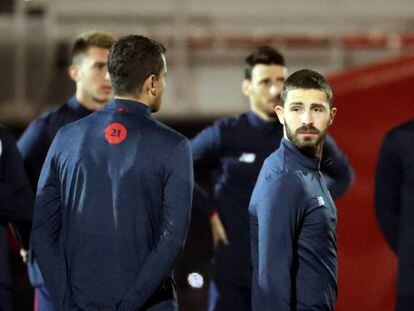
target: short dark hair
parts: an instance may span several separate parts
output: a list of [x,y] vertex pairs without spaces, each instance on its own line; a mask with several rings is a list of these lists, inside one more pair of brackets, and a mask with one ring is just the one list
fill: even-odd
[[281,103],[283,107],[287,97],[288,92],[292,90],[299,89],[306,89],[304,90],[312,89],[319,90],[326,93],[330,107],[332,107],[333,103],[333,93],[331,88],[329,84],[325,78],[320,74],[312,70],[308,69],[302,69],[291,74],[284,83],[284,85],[281,94]]
[[110,51],[108,59],[108,70],[115,95],[128,95],[140,93],[146,79],[153,74],[158,77],[161,71],[164,67],[164,61],[162,56],[166,50],[162,44],[146,37],[138,35],[130,35],[121,38],[113,45]]
[[97,47],[107,49],[109,50],[116,40],[113,36],[107,33],[93,31],[95,32],[90,32],[84,33],[78,36],[74,42],[72,47],[71,56],[71,62],[73,63],[77,62],[78,56],[82,54],[87,52],[90,47]]
[[251,80],[252,75],[252,71],[254,66],[258,64],[271,65],[276,65],[285,66],[285,61],[283,55],[276,49],[270,46],[260,46],[251,52],[245,59],[246,66],[245,69],[245,79]]

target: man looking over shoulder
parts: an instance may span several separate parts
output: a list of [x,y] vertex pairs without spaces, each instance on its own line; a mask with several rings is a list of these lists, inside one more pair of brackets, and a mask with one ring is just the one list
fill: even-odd
[[294,73],[286,80],[281,95],[281,103],[275,108],[279,121],[283,125],[284,135],[279,148],[266,159],[260,172],[250,203],[253,269],[253,310],[261,311],[274,310],[282,311],[305,310],[334,310],[337,293],[337,257],[336,234],[337,215],[335,206],[328,189],[327,184],[319,169],[328,127],[332,124],[336,111],[332,103],[332,91],[326,80],[319,74],[310,70],[302,70]]
[[[245,96],[249,98],[250,110],[239,115],[219,120],[201,132],[191,141],[195,168],[206,168],[217,171],[214,191],[211,222],[214,242],[216,247],[213,259],[213,269],[212,282],[210,287],[209,310],[247,310],[251,310],[251,276],[252,266],[250,254],[250,238],[248,204],[258,175],[264,161],[279,145],[283,135],[283,127],[276,119],[275,106],[280,105],[280,95],[287,76],[287,69],[283,55],[271,46],[263,46],[255,49],[246,58],[245,76],[241,86]],[[337,198],[346,192],[353,180],[353,171],[346,158],[338,148],[332,138],[328,135],[322,157],[321,170],[324,174],[333,198]]]

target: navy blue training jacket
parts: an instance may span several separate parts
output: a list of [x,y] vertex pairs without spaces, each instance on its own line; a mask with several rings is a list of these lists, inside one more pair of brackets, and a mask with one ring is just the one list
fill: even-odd
[[[217,209],[229,240],[229,245],[221,245],[217,247],[213,263],[213,279],[241,286],[250,287],[252,266],[250,254],[250,237],[248,205],[257,177],[264,161],[271,153],[277,149],[283,136],[283,126],[278,122],[265,122],[252,112],[252,110],[234,117],[221,119],[198,134],[191,142],[195,169],[205,167],[216,170],[217,179],[215,183],[213,208]],[[332,138],[327,135],[322,160],[321,169],[325,176],[330,191],[333,198],[337,198],[346,192],[352,183],[354,174],[346,158],[339,149]]]
[[62,128],[58,133],[49,150],[39,181],[35,207],[32,235],[33,250],[53,300],[59,310],[139,310],[159,306],[160,310],[177,310],[172,273],[173,266],[184,244],[190,219],[193,182],[192,161],[189,142],[186,138],[152,118],[148,107],[138,102],[117,99],[107,104],[104,109]]
[[397,256],[399,262],[397,288],[397,303],[396,310],[401,311],[406,311],[413,310],[414,302],[414,206],[414,149],[413,145],[414,137],[414,119],[389,131],[385,136],[379,155],[376,173],[375,188],[375,202],[376,216],[382,232],[391,248]]
[[10,271],[8,241],[7,235],[8,229],[8,225],[11,224],[19,241],[23,247],[27,249],[29,241],[30,226],[32,215],[33,194],[31,190],[29,181],[24,169],[22,159],[16,147],[15,142],[10,133],[4,128],[0,126],[0,310],[12,311],[12,299],[10,295],[13,287],[12,277]]
[[[75,97],[73,97],[55,109],[46,112],[38,118],[31,122],[18,141],[17,145],[23,158],[25,168],[32,186],[33,192],[36,192],[37,185],[41,170],[50,146],[58,130],[65,125],[71,122],[76,121],[94,112],[89,110],[77,101]],[[32,252],[29,255],[28,269],[30,282],[34,286],[40,286],[44,285],[44,281]]]
[[305,156],[288,140],[282,139],[279,149],[268,157],[264,163],[253,192],[249,207],[251,217],[253,273],[252,305],[255,311],[297,311],[317,310],[326,311],[333,310],[337,293],[337,260],[336,231],[337,215],[335,206],[322,175],[319,171],[319,158]]

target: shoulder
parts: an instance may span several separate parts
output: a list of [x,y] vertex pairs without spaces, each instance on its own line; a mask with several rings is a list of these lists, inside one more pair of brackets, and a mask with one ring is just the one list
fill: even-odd
[[41,128],[46,128],[51,125],[54,124],[60,120],[62,116],[66,114],[68,110],[68,106],[66,102],[55,108],[50,109],[44,112],[38,117],[30,123],[28,129]]
[[241,126],[245,125],[247,122],[247,115],[246,113],[242,113],[240,114],[228,117],[224,117],[219,119],[213,123],[213,126],[216,126],[223,130],[230,130],[239,128]]
[[386,133],[386,137],[390,138],[391,139],[396,139],[400,137],[411,136],[411,138],[414,134],[414,120],[410,120],[395,127],[390,130]]
[[152,119],[154,122],[154,126],[155,130],[160,136],[165,138],[165,139],[173,144],[175,144],[179,142],[184,141],[188,142],[188,140],[185,136],[158,120],[154,119]]
[[303,173],[299,170],[290,170],[285,164],[284,153],[279,151],[274,151],[264,162],[262,168],[260,172],[256,187],[264,189],[270,197],[274,194],[279,191],[289,191],[295,193],[299,193],[303,194],[305,188],[304,183]]
[[386,152],[399,153],[403,153],[407,151],[412,151],[411,143],[414,139],[414,120],[410,120],[393,128],[385,133],[382,144],[381,151],[382,153]]

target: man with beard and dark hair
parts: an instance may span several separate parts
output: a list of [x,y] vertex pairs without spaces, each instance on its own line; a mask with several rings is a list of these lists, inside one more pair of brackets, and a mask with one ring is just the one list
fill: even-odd
[[[68,69],[69,76],[76,84],[75,95],[55,109],[46,112],[31,123],[19,139],[18,147],[22,155],[27,173],[34,191],[36,190],[40,172],[50,146],[58,130],[66,124],[80,119],[103,107],[113,96],[112,88],[107,75],[107,60],[110,48],[115,41],[114,37],[109,34],[101,32],[88,32],[78,36],[73,44],[71,54],[71,64]],[[35,287],[34,310],[39,311],[51,311],[55,310],[49,294],[33,254],[30,251],[28,266],[30,284]]]
[[332,105],[332,91],[326,80],[319,74],[310,70],[302,70],[294,73],[286,80],[281,95],[281,103],[275,107],[278,118],[284,129],[284,135],[279,148],[266,159],[260,172],[249,206],[251,218],[253,275],[253,310],[261,311],[274,310],[282,311],[303,310],[334,310],[337,293],[337,257],[336,234],[337,212],[326,182],[319,169],[327,130],[332,123],[337,110]]
[[[209,310],[251,310],[251,276],[252,266],[250,254],[250,236],[248,206],[251,194],[263,162],[279,145],[283,134],[283,127],[276,119],[275,106],[280,104],[280,96],[287,74],[284,58],[277,50],[269,46],[256,47],[246,58],[245,76],[241,86],[245,96],[249,98],[250,110],[237,116],[221,119],[198,134],[192,141],[193,158],[196,169],[205,168],[215,171],[217,176],[211,208],[211,225],[215,247],[212,280],[210,287]],[[353,179],[353,172],[347,160],[338,148],[332,138],[327,137],[320,168],[324,174],[333,197],[338,199],[350,186]]]
[[193,183],[193,174],[190,144],[185,137],[152,118],[150,114],[160,108],[167,71],[164,46],[146,37],[130,35],[119,39],[111,48],[108,59],[108,69],[115,96],[103,109],[85,118],[67,125],[59,130],[48,152],[39,181],[34,214],[31,245],[57,310],[169,310],[178,310],[174,281],[172,275],[173,267],[184,245],[190,220]]

